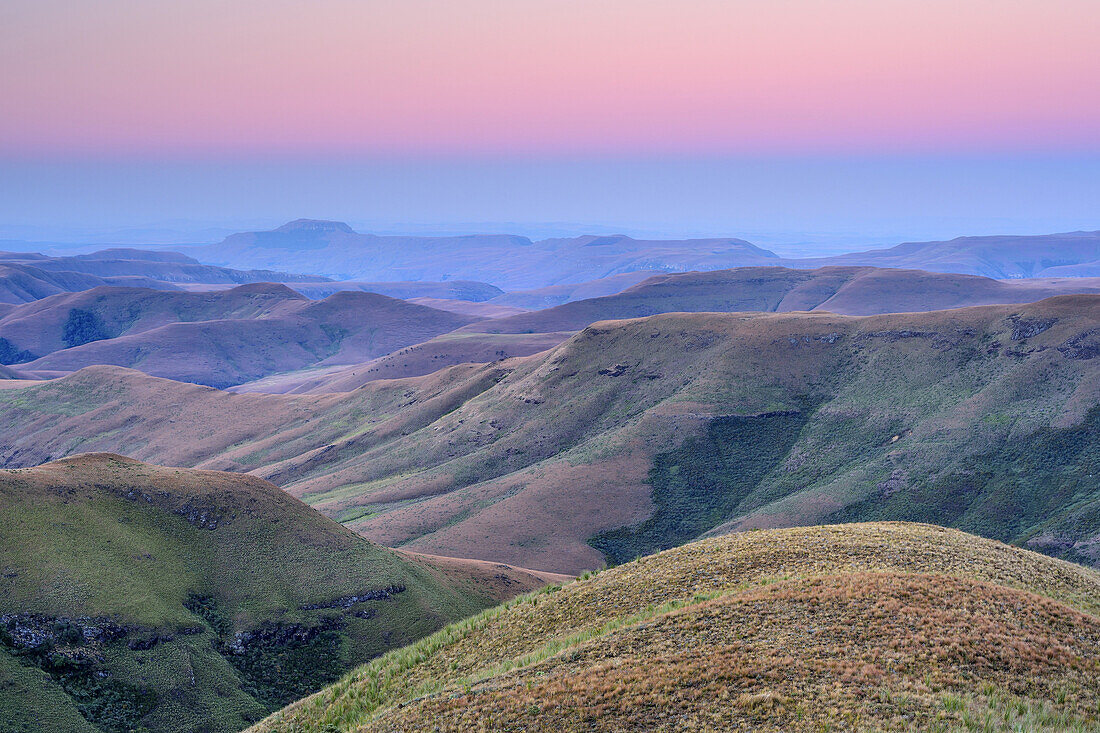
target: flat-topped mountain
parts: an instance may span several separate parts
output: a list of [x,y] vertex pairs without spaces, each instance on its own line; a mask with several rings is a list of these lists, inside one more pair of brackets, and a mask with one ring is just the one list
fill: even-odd
[[892,523],[845,525],[747,533],[694,543],[637,560],[504,605],[366,664],[324,691],[292,705],[249,730],[253,733],[319,733],[323,731],[470,730],[488,723],[501,730],[619,731],[623,730],[780,731],[858,730],[1096,730],[1100,679],[1100,575],[1073,565],[936,526]]
[[[728,237],[674,240],[644,240],[622,235],[561,238],[534,241],[525,237],[499,234],[440,237],[377,235],[356,232],[342,222],[294,221],[271,231],[234,234],[221,243],[187,249],[203,261],[231,267],[279,269],[322,274],[338,280],[475,280],[489,282],[508,291],[553,288],[642,271],[677,272],[769,265],[808,269],[830,266],[872,266],[977,275],[998,279],[1066,276],[1084,274],[1100,260],[1100,232],[1074,232],[1048,235],[963,237],[948,241],[907,243],[891,247],[822,258],[784,258],[742,239]],[[532,307],[530,298],[508,304]],[[544,295],[552,300],[562,295],[553,290]]]
[[[479,574],[411,559],[372,544],[254,476],[151,466],[113,454],[86,454],[32,468],[0,472],[0,664],[4,674],[0,700],[5,725],[32,730],[236,731],[281,705],[320,687],[351,667],[498,601],[502,593]],[[530,573],[501,568],[518,593],[546,582]]]
[[1088,564],[1100,563],[1100,495],[1094,482],[1100,421],[1100,296],[1080,294],[1025,304],[856,317],[824,313],[674,313],[594,324],[547,353],[485,365],[458,365],[418,378],[373,381],[349,393],[297,395],[230,394],[100,366],[52,382],[0,391],[0,461],[28,466],[78,450],[111,450],[162,463],[254,472],[380,543],[428,553],[498,560],[546,570],[575,572],[677,545],[714,531],[871,519],[936,521]]
[[277,268],[320,273],[338,280],[392,281],[397,280],[471,280],[487,282],[506,290],[537,288],[560,283],[578,283],[615,274],[652,269],[667,270],[708,269],[775,262],[777,255],[743,240],[732,238],[688,240],[638,240],[625,236],[588,236],[537,241],[514,235],[472,235],[440,237],[378,235],[355,232],[341,222],[297,221],[270,231],[233,234],[219,244],[188,249],[201,260],[227,266]]

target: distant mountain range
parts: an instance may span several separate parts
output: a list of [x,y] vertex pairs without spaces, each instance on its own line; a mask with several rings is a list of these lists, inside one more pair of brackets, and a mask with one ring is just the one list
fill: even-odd
[[907,243],[888,248],[822,258],[795,260],[793,266],[814,267],[829,265],[868,265],[882,267],[919,269],[937,272],[981,275],[997,279],[1020,278],[1092,276],[1100,271],[1100,231],[1030,236],[989,236],[961,237],[947,241]]
[[[976,276],[870,267],[826,267],[811,271],[777,267],[749,267],[726,270],[655,275],[619,293],[569,302],[559,306],[479,320],[449,333],[364,363],[322,373],[312,369],[296,374],[286,374],[237,387],[241,391],[296,392],[348,391],[373,380],[428,374],[449,365],[529,355],[556,345],[592,323],[675,312],[767,312],[822,311],[851,315],[928,311],[982,305],[1031,302],[1058,295],[1100,292],[1100,278],[1035,279],[1002,281]],[[489,301],[489,305],[505,300],[505,296]]]
[[537,241],[515,235],[477,235],[446,237],[390,236],[357,233],[344,223],[298,219],[271,231],[234,234],[220,243],[188,249],[202,260],[239,268],[241,262],[268,264],[247,266],[271,267],[324,274],[337,280],[423,280],[430,281],[471,280],[488,282],[505,290],[531,289],[564,283],[579,283],[620,273],[647,270],[717,269],[724,267],[775,263],[779,257],[746,241],[733,238],[655,241],[636,240],[625,236],[591,236]]
[[[816,310],[855,315],[944,309],[966,306],[1035,301],[1059,294],[1100,293],[1100,278],[1002,281],[973,276],[865,267],[830,267],[807,271],[771,266],[656,275],[621,292],[530,312],[482,301],[409,301],[357,290],[337,292],[323,300],[311,300],[283,284],[259,283],[205,292],[166,292],[140,288],[101,287],[81,292],[54,295],[31,303],[0,307],[0,363],[31,377],[56,377],[96,363],[137,368],[152,375],[243,391],[298,392],[348,391],[372,380],[424,375],[455,364],[489,362],[536,353],[557,345],[593,322],[676,312],[708,312]],[[459,288],[468,295],[488,294],[469,282]],[[424,292],[411,283],[405,292]],[[428,283],[430,292],[443,283]]]
[[0,252],[0,303],[19,303],[28,302],[62,292],[75,292],[106,285],[142,287],[164,290],[178,290],[178,285],[195,283],[227,285],[261,282],[324,282],[326,278],[313,275],[297,275],[275,270],[238,270],[201,264],[198,260],[176,252],[144,250],[127,248],[114,248],[77,256],[51,257],[37,253],[19,252]]
[[85,255],[50,257],[34,252],[0,252],[0,303],[26,302],[61,292],[72,292],[110,284],[165,289],[208,290],[255,282],[287,282],[310,298],[322,298],[343,290],[362,290],[403,298],[423,297],[480,302],[490,300],[499,305],[536,309],[618,292],[655,274],[762,266],[814,269],[830,266],[868,266],[978,275],[996,279],[1085,277],[1100,276],[1100,231],[1034,236],[963,237],[944,242],[922,242],[823,258],[787,259],[740,239],[637,240],[627,236],[587,236],[536,241],[513,235],[479,235],[435,237],[360,234],[341,222],[297,220],[270,231],[233,234],[218,244],[187,247],[188,253],[116,247]]
[[891,267],[979,275],[996,279],[1080,276],[1100,272],[1100,231],[1032,236],[961,237],[950,241],[907,243],[888,248],[823,258],[787,259],[744,240],[733,238],[670,240],[639,240],[622,235],[539,240],[510,235],[474,235],[449,237],[381,236],[356,232],[342,222],[296,220],[271,231],[233,234],[222,242],[188,249],[202,260],[230,267],[278,269],[321,274],[337,280],[471,280],[487,282],[508,291],[537,289],[584,282],[645,270],[676,272],[767,265],[809,269],[832,265]]

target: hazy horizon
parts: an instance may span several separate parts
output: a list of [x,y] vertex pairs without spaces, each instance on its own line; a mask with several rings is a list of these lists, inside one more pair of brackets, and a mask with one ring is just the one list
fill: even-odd
[[235,231],[270,228],[299,217],[344,220],[358,230],[394,234],[509,233],[541,238],[589,233],[674,238],[725,236],[743,238],[788,254],[829,253],[900,242],[992,234],[1036,234],[1100,228],[1094,202],[1100,199],[1100,155],[1066,157],[791,157],[644,159],[608,158],[585,160],[485,158],[346,160],[7,160],[0,184],[0,239],[55,242],[157,244],[214,242]]
[[795,253],[828,252],[908,241],[998,233],[1031,234],[1100,228],[1095,202],[1100,199],[1100,87],[1093,78],[1100,65],[1100,6],[1089,0],[934,0],[888,3],[866,0],[748,2],[641,0],[442,3],[424,0],[393,4],[344,0],[155,3],[115,0],[77,7],[57,0],[8,0],[0,11],[0,238],[56,241],[212,241],[233,230],[265,228],[299,217],[339,219],[369,231],[416,233],[511,232],[535,237],[614,232],[659,237],[735,236]]

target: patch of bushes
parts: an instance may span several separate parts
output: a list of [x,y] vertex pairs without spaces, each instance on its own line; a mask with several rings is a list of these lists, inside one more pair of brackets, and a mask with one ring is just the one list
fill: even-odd
[[219,608],[216,599],[210,595],[191,594],[184,605],[190,611],[204,620],[218,636],[217,650],[234,668],[241,677],[243,690],[273,711],[334,681],[346,670],[342,661],[345,638],[339,631],[343,621],[338,617],[325,618],[315,625],[266,623],[254,630],[233,635],[232,624]]
[[8,365],[32,361],[38,357],[31,352],[26,350],[20,350],[6,338],[0,336],[0,365]]
[[682,544],[696,538],[729,518],[739,504],[790,451],[809,417],[808,410],[775,412],[754,416],[727,416],[712,420],[703,436],[690,438],[679,448],[656,456],[649,477],[656,510],[652,517],[641,524],[600,534],[590,540],[590,544],[604,553],[610,565],[620,563]]
[[219,650],[238,672],[242,679],[242,689],[273,710],[306,696],[335,681],[346,670],[341,661],[345,638],[334,625],[323,623],[315,626],[280,624],[266,624],[251,634],[249,639],[235,649],[224,646]]
[[126,733],[145,730],[140,721],[156,707],[159,698],[153,690],[142,688],[113,679],[97,662],[99,657],[92,645],[84,643],[81,630],[63,619],[58,619],[48,640],[36,647],[19,647],[5,630],[0,626],[0,641],[21,664],[39,668],[57,682],[72,699],[77,709],[84,718],[99,728],[110,733]]
[[93,312],[81,309],[74,308],[69,311],[68,318],[63,328],[62,340],[70,348],[93,342],[110,338],[105,325],[100,317]]

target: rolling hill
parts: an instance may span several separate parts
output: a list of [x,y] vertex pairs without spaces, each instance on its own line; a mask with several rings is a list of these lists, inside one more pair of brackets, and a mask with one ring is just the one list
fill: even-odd
[[32,465],[77,451],[108,450],[159,463],[253,472],[379,543],[432,554],[495,560],[543,570],[578,572],[682,544],[711,532],[871,519],[933,521],[1088,564],[1100,564],[1100,491],[1092,478],[1100,468],[1100,295],[1061,296],[1031,304],[868,316],[821,313],[676,313],[594,324],[549,352],[485,365],[456,365],[423,377],[373,381],[349,393],[297,395],[231,394],[98,366],[52,382],[0,391],[0,461],[9,466]]
[[190,257],[176,252],[146,250],[127,248],[113,248],[82,255],[51,257],[36,253],[0,252],[0,303],[20,303],[29,302],[62,292],[76,292],[107,285],[176,290],[178,284],[192,283],[227,285],[263,282],[298,282],[302,283],[324,281],[323,277],[288,274],[277,270],[252,270],[244,271],[205,265]]
[[496,569],[509,588],[453,564],[403,556],[369,543],[266,482],[251,476],[159,467],[111,454],[86,454],[32,468],[0,471],[0,498],[5,520],[0,527],[0,705],[2,730],[235,731],[379,653],[410,642],[443,625],[550,579],[511,568]]
[[494,304],[517,307],[529,310],[535,310],[552,307],[577,300],[582,300],[616,294],[655,275],[665,274],[658,271],[644,270],[619,274],[584,282],[550,286],[538,289],[513,291],[494,297],[490,302]]
[[249,730],[253,733],[425,730],[744,730],[763,731],[880,730],[1100,731],[1100,576],[1093,571],[955,531],[926,525],[889,523],[843,525],[739,534],[685,545],[518,599],[370,662],[323,691],[285,709]]
[[531,355],[553,348],[571,336],[571,332],[500,334],[474,332],[453,332],[410,346],[361,364],[324,369],[308,368],[299,371],[278,374],[232,387],[235,392],[292,393],[317,393],[349,392],[371,382],[386,379],[399,379],[427,375],[454,365],[498,362],[506,359]]
[[1078,274],[1072,267],[1094,263],[1100,260],[1100,231],[1079,231],[1058,234],[1023,236],[1012,235],[960,237],[947,241],[903,243],[893,247],[822,258],[815,258],[792,262],[791,266],[814,268],[829,265],[856,265],[897,268],[913,268],[936,272],[969,274],[1001,279],[1007,278],[1060,277]]
[[770,267],[654,275],[620,293],[574,301],[540,311],[505,314],[478,322],[366,363],[321,373],[311,369],[299,373],[278,375],[241,386],[241,391],[296,392],[349,391],[371,380],[425,375],[446,366],[470,362],[487,362],[536,353],[558,344],[591,323],[602,320],[633,318],[671,312],[820,311],[857,315],[937,310],[977,305],[1031,302],[1055,295],[1074,293],[1100,293],[1100,279],[1069,278],[998,281],[983,277],[878,268],[829,267],[811,270]]
[[26,303],[60,293],[81,291],[97,287],[114,285],[119,286],[144,287],[162,290],[178,290],[174,284],[143,277],[132,276],[114,277],[102,277],[72,272],[52,272],[41,270],[27,265],[0,261],[0,303]]
[[444,282],[416,281],[394,282],[335,281],[320,283],[293,283],[293,289],[312,299],[322,299],[341,291],[354,291],[371,292],[402,299],[428,298],[478,303],[490,300],[503,294],[501,289],[487,283],[464,280],[456,280]]
[[747,267],[738,269],[655,275],[617,294],[575,301],[551,308],[487,321],[464,328],[465,332],[512,333],[538,333],[579,331],[594,321],[642,317],[662,313],[759,311],[766,312],[825,311],[848,315],[861,315],[938,310],[980,305],[1032,302],[1061,294],[1100,293],[1100,279],[1068,279],[1000,281],[978,276],[866,267],[824,267],[810,271],[779,267]]
[[61,294],[13,308],[0,315],[0,362],[18,365],[20,372],[52,376],[100,363],[140,368],[150,374],[215,386],[228,386],[311,365],[360,363],[473,322],[475,318],[366,292],[344,292],[314,302],[280,284],[243,285],[229,290],[204,293],[166,293],[144,289],[98,288],[80,293]]

